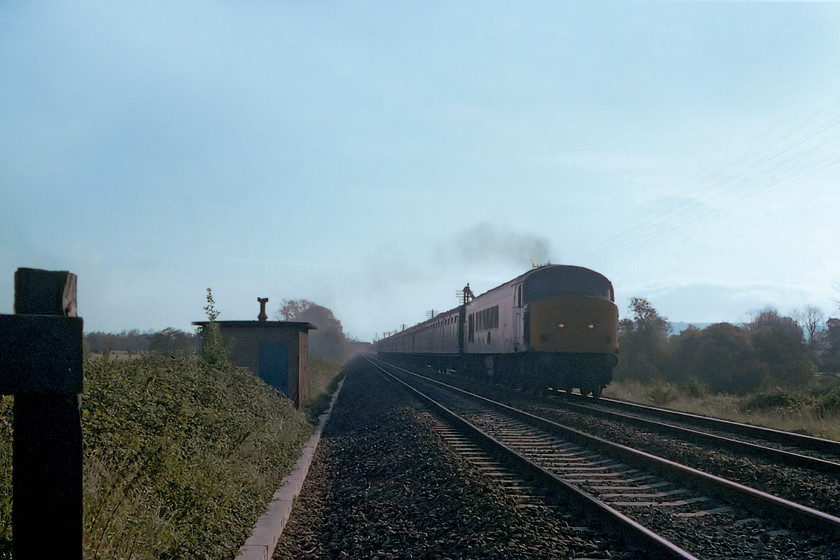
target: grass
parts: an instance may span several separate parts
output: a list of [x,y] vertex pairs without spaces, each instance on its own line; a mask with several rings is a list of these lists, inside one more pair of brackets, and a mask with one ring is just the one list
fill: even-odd
[[[84,471],[84,538],[86,558],[130,559],[232,558],[267,505],[273,493],[298,458],[301,447],[311,433],[309,418],[247,370],[233,368],[218,370],[199,360],[144,357],[130,360],[88,360],[85,364],[85,393],[83,397]],[[10,558],[11,452],[11,398],[4,397],[0,407],[0,558]]]
[[13,397],[0,395],[0,559],[11,559],[12,479],[12,429],[13,407]]
[[303,407],[313,424],[322,412],[328,407],[331,396],[340,380],[342,365],[337,361],[326,358],[310,358],[308,362],[308,368],[307,389]]
[[811,435],[840,441],[840,380],[836,376],[819,376],[812,386],[796,390],[788,389],[776,389],[741,396],[728,394],[710,394],[692,384],[681,386],[659,382],[644,384],[637,381],[614,381],[604,390],[604,396],[663,407],[788,431],[803,431]]

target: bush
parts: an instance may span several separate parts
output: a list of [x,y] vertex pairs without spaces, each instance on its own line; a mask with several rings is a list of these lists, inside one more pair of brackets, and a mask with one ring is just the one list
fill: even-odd
[[341,366],[337,361],[326,358],[309,358],[308,363],[308,373],[306,397],[304,406],[313,422],[317,421],[318,416],[326,409],[340,377]]
[[[262,514],[283,477],[290,471],[312,429],[304,414],[246,369],[217,369],[200,360],[147,358],[129,361],[88,360],[85,364],[85,390],[82,409],[84,446],[84,557],[116,559],[232,558]],[[10,451],[11,411],[6,397],[0,403],[0,531],[0,559],[10,544]]]
[[810,407],[814,404],[814,399],[806,395],[795,393],[788,393],[779,391],[775,391],[770,393],[758,393],[746,399],[742,405],[742,411],[747,412],[787,411],[788,412],[806,409]]
[[12,432],[13,410],[13,397],[0,395],[0,559],[11,559],[11,548],[12,482]]
[[666,406],[676,401],[679,395],[677,391],[671,386],[661,382],[655,382],[647,393],[647,397],[650,403],[657,406]]
[[695,377],[691,377],[679,386],[680,391],[692,398],[699,399],[703,399],[709,396],[710,392],[708,383],[705,382]]
[[818,397],[815,407],[815,411],[822,417],[832,415],[840,415],[840,387],[838,387]]
[[230,558],[247,537],[285,474],[289,473],[310,430],[310,425],[288,399],[282,397],[246,369],[218,369],[198,360],[147,359],[127,362],[87,362],[85,372],[86,392],[83,411],[85,447],[85,541],[87,558]]

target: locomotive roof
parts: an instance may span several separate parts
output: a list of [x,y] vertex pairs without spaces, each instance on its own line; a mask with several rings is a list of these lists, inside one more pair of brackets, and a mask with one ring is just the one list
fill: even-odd
[[549,264],[533,268],[509,281],[488,290],[475,297],[477,298],[489,293],[498,289],[504,288],[517,283],[526,282],[532,278],[542,276],[546,274],[556,272],[560,270],[577,271],[599,278],[611,285],[610,281],[603,275],[591,269],[584,267],[572,265],[553,265]]

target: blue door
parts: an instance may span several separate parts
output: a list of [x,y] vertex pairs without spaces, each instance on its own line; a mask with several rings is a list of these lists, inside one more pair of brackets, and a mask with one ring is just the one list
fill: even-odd
[[279,342],[261,342],[259,349],[259,375],[266,383],[288,395],[288,354],[286,344]]

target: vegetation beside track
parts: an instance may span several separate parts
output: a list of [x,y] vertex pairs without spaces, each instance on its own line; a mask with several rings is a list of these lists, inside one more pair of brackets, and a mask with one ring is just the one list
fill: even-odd
[[318,416],[325,411],[341,377],[342,367],[338,361],[328,358],[310,358],[308,364],[307,392],[304,401],[304,408],[313,424],[317,421]]
[[840,441],[840,378],[833,376],[819,376],[817,380],[808,386],[797,389],[779,388],[742,395],[726,394],[697,393],[678,384],[656,381],[647,383],[633,380],[614,381],[605,390],[603,396],[663,407],[783,430],[806,432],[811,435]]
[[[290,400],[280,396],[246,369],[216,368],[201,360],[148,357],[129,361],[89,360],[85,363],[85,389],[82,413],[85,454],[85,558],[96,559],[231,558],[248,535],[284,476],[289,473],[312,429],[306,411],[295,410]],[[11,429],[12,398],[4,397],[0,406],[0,558],[11,558]],[[309,407],[317,410],[320,391],[331,384],[339,369],[338,363],[315,359],[311,364]]]
[[797,318],[783,316],[770,307],[755,313],[751,321],[739,326],[726,323],[715,324],[702,329],[690,327],[672,336],[670,324],[645,298],[631,298],[628,316],[619,323],[619,359],[613,382],[605,389],[604,396],[665,407],[785,430],[802,430],[816,436],[840,440],[840,364],[840,329],[819,330],[823,315],[814,307],[794,314]]
[[13,408],[13,397],[0,395],[0,559],[5,560],[11,558],[12,486],[12,430]]

